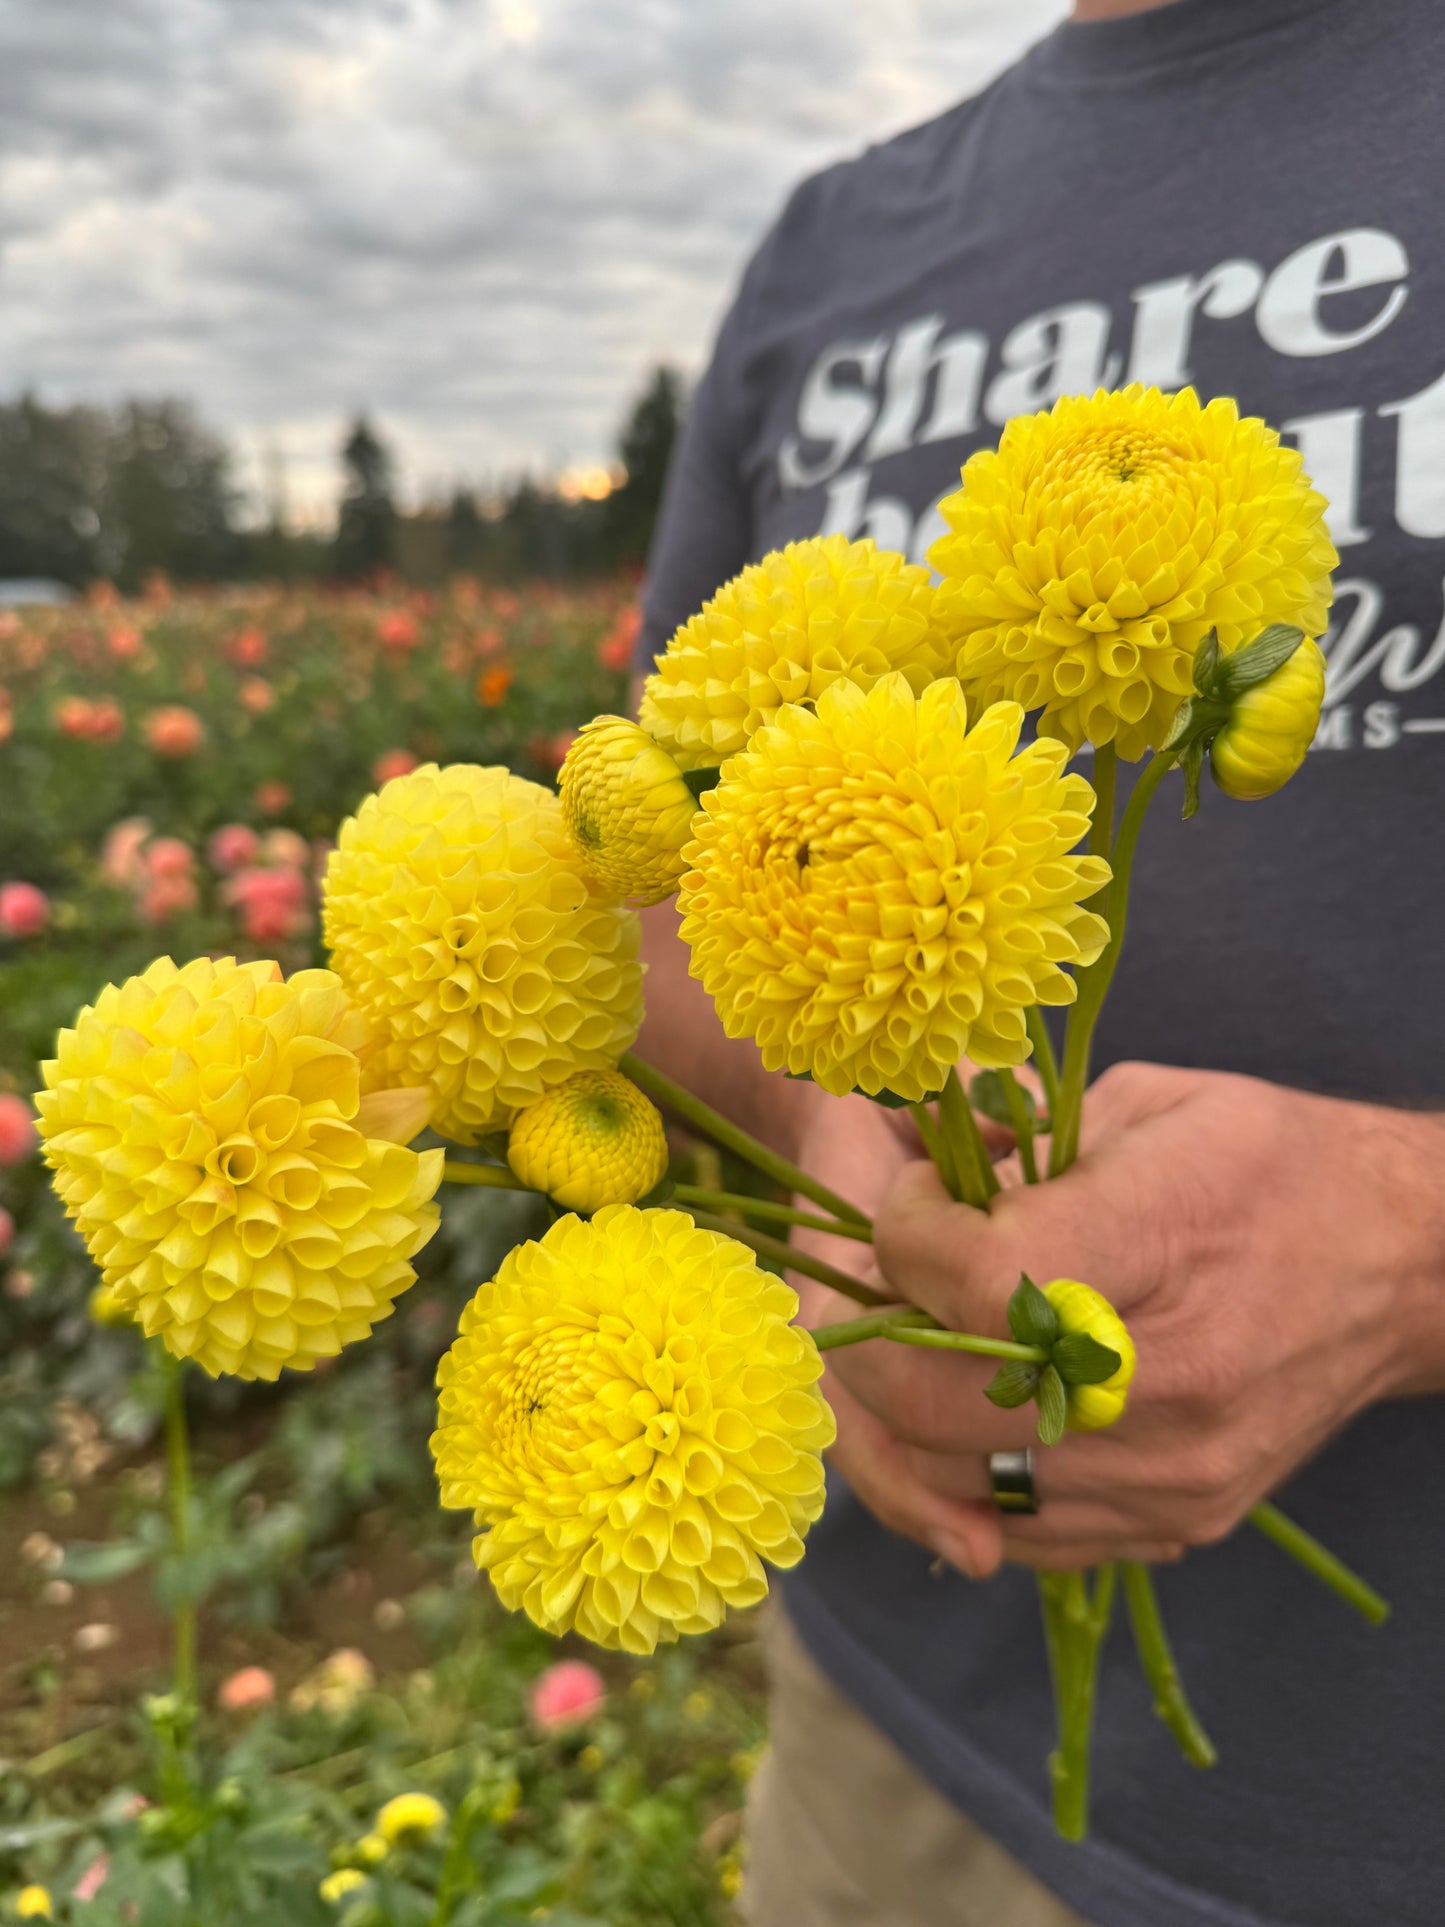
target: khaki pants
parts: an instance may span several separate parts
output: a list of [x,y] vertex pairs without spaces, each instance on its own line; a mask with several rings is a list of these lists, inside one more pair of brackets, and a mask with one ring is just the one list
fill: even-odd
[[771,1685],[771,1748],[756,1776],[749,1803],[747,1874],[741,1910],[750,1927],[1088,1927],[1079,1915],[1060,1902],[917,1773],[894,1747],[818,1670],[776,1599],[769,1609],[765,1634]]

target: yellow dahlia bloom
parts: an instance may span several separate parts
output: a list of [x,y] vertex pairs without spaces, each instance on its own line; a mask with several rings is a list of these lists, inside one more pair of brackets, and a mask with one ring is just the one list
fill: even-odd
[[1108,1379],[1096,1384],[1070,1384],[1066,1386],[1067,1424],[1070,1430],[1087,1431],[1103,1429],[1113,1424],[1123,1413],[1136,1365],[1136,1349],[1124,1321],[1105,1297],[1091,1287],[1075,1280],[1057,1279],[1042,1288],[1058,1317],[1062,1335],[1083,1334],[1119,1354],[1122,1363]]
[[618,1205],[586,1222],[570,1215],[511,1253],[463,1313],[458,1338],[439,1367],[439,1424],[432,1441],[444,1505],[473,1508],[483,1532],[473,1549],[503,1602],[555,1634],[574,1629],[601,1645],[647,1654],[660,1642],[716,1626],[728,1608],[752,1605],[768,1590],[762,1560],[791,1567],[824,1500],[821,1452],[835,1436],[832,1415],[817,1389],[822,1362],[810,1336],[791,1325],[797,1296],[734,1240],[697,1228],[684,1213]]
[[389,1847],[410,1847],[425,1843],[440,1833],[447,1823],[447,1809],[432,1796],[417,1792],[397,1795],[383,1805],[376,1816],[375,1829]]
[[1169,397],[1136,384],[1123,390],[1061,400],[1049,411],[1012,420],[995,451],[976,452],[962,469],[962,488],[940,505],[950,530],[929,549],[930,561],[949,582],[940,593],[962,637],[956,672],[976,700],[1008,699],[1041,711],[1040,729],[1070,745],[1115,743],[1126,759],[1163,746],[1180,701],[1192,691],[1192,652],[1212,627],[1226,655],[1276,621],[1319,635],[1326,623],[1336,556],[1322,520],[1327,504],[1302,472],[1301,457],[1259,418],[1240,417],[1235,401],[1219,397],[1203,407],[1191,388]]
[[1273,675],[1233,697],[1228,717],[1213,739],[1209,752],[1215,781],[1225,793],[1238,800],[1260,800],[1281,788],[1300,768],[1318,727],[1326,682],[1326,661],[1317,643],[1307,636]]
[[580,1069],[612,1066],[634,1039],[642,1016],[639,920],[600,888],[583,869],[554,794],[501,768],[427,765],[387,784],[343,824],[324,885],[324,926],[335,969],[383,1039],[367,1079],[373,1085],[425,1085],[433,1095],[433,1127],[460,1143],[472,1143]]
[[916,698],[903,677],[893,675],[866,694],[844,682],[826,690],[815,710],[789,706],[726,768],[698,818],[679,904],[693,972],[712,996],[729,1035],[755,1038],[767,1068],[807,1074],[830,1093],[888,1091],[912,1102],[938,1091],[960,1056],[982,1067],[1018,1064],[1029,1054],[1024,1012],[1036,1003],[1068,1004],[1076,989],[1061,965],[1092,962],[1109,936],[1103,919],[1079,906],[1110,877],[1103,859],[1068,854],[1088,830],[1094,792],[1081,776],[1063,773],[1065,747],[1045,740],[1014,753],[1024,716],[1016,704],[995,704],[969,729],[966,701],[955,679],[939,679]]
[[327,1875],[319,1884],[318,1891],[321,1899],[329,1904],[336,1904],[364,1888],[367,1883],[366,1876],[355,1868],[341,1868]]
[[165,957],[120,986],[108,986],[59,1038],[56,1058],[42,1066],[46,1088],[37,1098],[42,1138],[57,1190],[119,1307],[178,1356],[195,1358],[208,1372],[274,1380],[283,1366],[304,1369],[368,1334],[416,1277],[409,1261],[436,1229],[442,1152],[415,1153],[386,1137],[385,1110],[360,1095],[361,1059],[368,1033],[332,972],[311,969],[284,981],[275,963],[198,960],[179,969]]
[[16,1913],[18,1918],[24,1920],[54,1920],[52,1900],[49,1891],[39,1884],[31,1884],[21,1889],[16,1898]]
[[634,1203],[652,1191],[667,1173],[668,1153],[661,1115],[645,1095],[620,1071],[583,1071],[518,1114],[510,1130],[507,1157],[513,1173],[524,1183],[549,1194],[559,1205],[590,1214],[611,1203]]
[[865,541],[831,535],[788,544],[729,581],[674,635],[645,686],[639,721],[684,769],[711,767],[737,751],[785,704],[812,701],[841,677],[868,689],[883,675],[900,670],[916,690],[951,668],[958,635],[949,627],[928,570]]
[[608,890],[620,898],[642,904],[659,902],[675,893],[683,870],[681,855],[697,805],[675,760],[642,729],[625,718],[604,715],[583,726],[560,768],[559,785],[564,817],[585,868]]

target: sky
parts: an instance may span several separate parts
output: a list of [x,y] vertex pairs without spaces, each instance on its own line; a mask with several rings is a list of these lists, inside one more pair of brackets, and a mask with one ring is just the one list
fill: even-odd
[[317,523],[331,510],[343,423],[365,406],[394,447],[407,499],[607,463],[629,404],[660,360],[697,374],[742,264],[794,183],[816,168],[927,117],[980,86],[1066,11],[1065,0],[250,0],[13,0],[0,11],[0,396],[31,386],[49,403],[179,393],[231,439],[256,498],[279,470],[292,519]]

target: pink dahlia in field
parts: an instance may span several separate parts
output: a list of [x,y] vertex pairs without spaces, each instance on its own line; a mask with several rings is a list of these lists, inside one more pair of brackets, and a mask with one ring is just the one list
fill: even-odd
[[418,759],[410,750],[398,747],[384,752],[374,762],[372,769],[373,780],[378,788],[395,778],[409,774],[418,767]]
[[241,629],[231,640],[227,648],[227,652],[231,660],[240,667],[255,668],[265,662],[268,652],[268,643],[264,632],[254,626],[248,626]]
[[166,705],[152,712],[146,720],[144,735],[147,744],[156,754],[171,759],[180,760],[194,754],[205,740],[205,731],[201,720],[192,709],[182,705]]
[[275,1678],[271,1672],[261,1666],[248,1666],[230,1675],[221,1685],[217,1694],[217,1704],[225,1712],[247,1712],[259,1710],[275,1701],[277,1691]]
[[377,637],[384,648],[401,653],[416,647],[420,639],[419,627],[414,616],[404,610],[394,610],[382,615],[377,624]]
[[605,1682],[593,1666],[578,1660],[563,1660],[552,1665],[535,1681],[529,1695],[529,1709],[534,1722],[546,1732],[585,1722],[601,1710],[606,1698]]
[[23,939],[37,935],[45,928],[49,920],[49,902],[44,892],[29,882],[15,881],[0,886],[0,934],[13,939]]
[[143,847],[151,834],[152,824],[144,816],[119,820],[107,833],[102,844],[100,861],[102,873],[106,881],[115,887],[123,889],[133,888],[142,882],[146,873],[142,853]]
[[258,854],[261,861],[268,864],[294,870],[307,870],[312,863],[312,850],[307,840],[294,830],[282,826],[266,833],[261,842]]
[[254,861],[259,847],[259,839],[255,831],[245,824],[231,823],[220,826],[208,839],[207,852],[212,868],[225,875],[244,868]]
[[134,627],[121,625],[111,628],[107,635],[107,647],[112,658],[119,663],[133,661],[141,652],[143,645],[142,631]]
[[197,888],[192,878],[182,875],[152,877],[145,885],[137,901],[137,908],[142,920],[153,926],[163,925],[178,915],[190,913],[197,908],[199,900]]
[[238,693],[242,705],[251,715],[261,715],[266,713],[275,705],[276,693],[272,684],[263,677],[251,676],[244,679],[240,685]]
[[232,877],[225,888],[226,900],[238,911],[243,931],[250,941],[260,944],[285,941],[303,932],[311,919],[307,880],[300,870],[287,868],[251,869]]
[[15,1166],[25,1161],[35,1152],[38,1142],[33,1111],[27,1101],[12,1093],[0,1093],[0,1167]]
[[0,1259],[4,1258],[13,1243],[16,1228],[13,1216],[6,1208],[0,1206]]
[[176,837],[161,837],[148,844],[144,850],[142,860],[146,876],[152,879],[169,879],[188,878],[193,874],[195,866],[195,854],[187,843]]
[[292,792],[288,785],[276,778],[259,783],[254,796],[255,807],[262,815],[276,815],[288,808],[292,800]]

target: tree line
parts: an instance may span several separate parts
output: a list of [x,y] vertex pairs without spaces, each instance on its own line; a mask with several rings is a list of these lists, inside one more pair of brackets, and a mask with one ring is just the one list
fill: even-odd
[[485,497],[467,486],[411,514],[396,505],[394,457],[376,426],[365,415],[352,422],[340,452],[340,493],[334,533],[292,529],[278,504],[259,520],[247,510],[229,447],[188,402],[170,398],[128,401],[117,407],[48,407],[28,393],[0,406],[0,579],[42,578],[77,587],[102,577],[131,592],[158,571],[179,582],[330,579],[355,582],[389,570],[418,583],[435,583],[461,572],[507,581],[535,577],[564,581],[641,565],[645,557],[684,400],[680,378],[664,366],[655,370],[622,429],[617,451],[624,480],[600,500],[575,499],[548,482],[522,478]]

